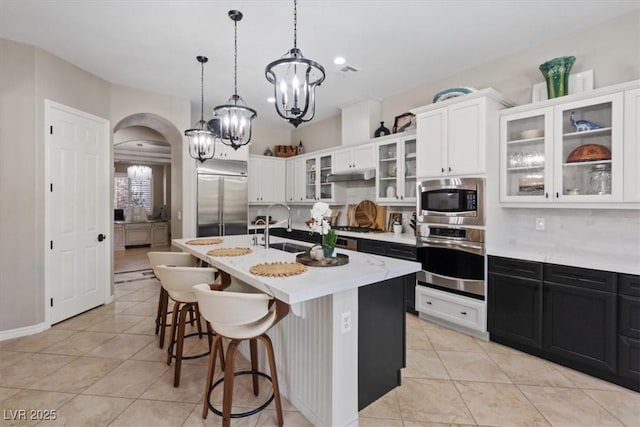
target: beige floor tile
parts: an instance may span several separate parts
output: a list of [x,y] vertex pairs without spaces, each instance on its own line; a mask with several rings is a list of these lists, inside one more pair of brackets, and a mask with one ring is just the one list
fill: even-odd
[[[220,426],[222,422],[222,417],[217,415],[210,411],[209,411],[206,419],[202,419],[202,404],[199,402],[181,427],[203,427],[207,426],[216,427]],[[236,418],[231,418],[231,427],[255,427],[263,411],[248,417]],[[232,406],[232,413],[239,413],[248,411],[252,409],[243,407]],[[286,422],[284,425],[287,426]]]
[[404,421],[404,427],[475,427],[477,424],[460,424],[442,423],[420,422],[408,421]]
[[109,315],[97,313],[92,310],[91,311],[81,314],[72,318],[59,323],[53,326],[53,329],[72,330],[85,330],[91,327],[108,319]]
[[452,351],[464,351],[485,353],[477,343],[473,337],[460,333],[442,328],[438,329],[424,329],[431,343],[435,350]]
[[433,350],[433,347],[429,341],[426,334],[422,328],[407,328],[406,333],[406,348],[414,350]]
[[404,421],[434,422],[449,423],[463,423],[474,424],[474,420],[457,390],[451,381],[407,378],[403,380],[402,386],[397,391],[401,414]]
[[162,375],[170,368],[164,363],[138,361],[133,361],[127,360],[115,369],[83,392],[83,394],[106,396],[132,398],[137,398],[143,393]]
[[138,302],[135,306],[125,309],[120,314],[128,315],[145,316],[149,317],[157,315],[157,301],[153,302]]
[[71,331],[55,329],[48,329],[46,331],[36,334],[23,337],[13,340],[2,347],[3,351],[38,352],[39,352],[52,345],[76,333],[76,331]]
[[[254,408],[259,406],[267,400],[272,393],[271,382],[259,376],[259,392],[258,396],[254,396],[253,392],[251,375],[243,375],[241,376],[236,376],[234,380],[233,398],[232,401],[234,405],[250,408]],[[212,392],[210,402],[218,408],[222,408],[223,390],[223,384],[219,384]]]
[[137,353],[130,357],[131,360],[153,361],[156,362],[166,362],[167,356],[167,342],[165,339],[165,345],[164,349],[159,349],[159,343],[158,338],[156,338]]
[[425,321],[421,319],[417,316],[412,314],[407,313],[405,316],[406,318],[406,326],[409,330],[410,329],[414,328],[421,329],[424,322]]
[[376,418],[364,417],[360,414],[358,422],[359,427],[403,427],[403,423],[402,420],[396,419],[388,419]]
[[591,376],[575,370],[550,362],[554,369],[561,373],[565,377],[575,386],[580,388],[587,389],[621,391],[628,390],[623,387],[617,385]]
[[533,404],[554,427],[571,426],[618,426],[622,424],[618,421],[583,391],[579,389],[560,388],[536,386],[522,386],[517,386]]
[[44,353],[74,355],[80,356],[85,354],[94,349],[106,341],[113,338],[117,335],[113,333],[81,331],[49,347],[42,351]]
[[87,354],[87,356],[91,356],[107,358],[124,359],[128,359],[147,345],[155,340],[154,337],[142,335],[134,335],[120,334],[102,344]]
[[[137,316],[116,314],[118,315],[110,315],[107,319],[87,329],[87,330],[92,331],[102,332],[121,333],[147,319],[143,316]],[[115,302],[111,304],[118,304]]]
[[124,331],[124,333],[128,334],[151,335],[155,336],[155,317],[146,317],[144,320],[135,325],[131,328]]
[[53,373],[31,385],[30,388],[42,390],[57,391],[75,393],[80,393],[106,375],[123,362],[113,359],[108,359],[84,357],[80,357],[59,369]]
[[588,395],[599,403],[599,404],[627,426],[640,426],[640,393],[629,391],[592,390],[584,390]]
[[558,371],[554,369],[552,364],[542,359],[532,356],[524,354],[488,353],[489,355],[499,367],[515,384],[550,386],[573,387],[572,381],[570,381]]
[[458,390],[477,423],[481,425],[502,426],[508,427],[513,426],[550,426],[539,412],[526,398],[515,385],[478,382],[457,381],[456,386]]
[[0,402],[14,394],[15,394],[20,391],[20,389],[14,388],[8,388],[0,387]]
[[155,292],[151,291],[144,290],[140,291],[128,291],[118,298],[118,301],[147,302],[150,300],[148,299],[155,298],[156,304],[159,296],[160,285],[158,281],[158,288]]
[[437,353],[437,352],[429,350],[424,351],[418,350],[406,350],[407,366],[402,371],[402,377],[441,379],[450,379],[450,376],[442,363]]
[[166,402],[143,400],[137,400],[126,409],[114,422],[110,424],[110,427],[126,427],[137,426],[170,427],[181,426],[193,410],[195,405],[187,403]]
[[[41,421],[41,419],[37,419],[38,413],[33,414],[29,411],[57,411],[65,403],[73,398],[75,394],[43,391],[31,390],[21,390],[0,402],[0,407],[5,411],[15,411],[22,410],[26,411],[26,420],[11,420],[11,415],[8,416],[9,420],[4,420],[3,425],[34,425]],[[41,425],[47,425],[51,421],[46,421]]]
[[98,308],[94,309],[94,312],[100,314],[119,314],[128,309],[136,306],[137,304],[136,302],[126,301],[121,301],[117,300]]
[[206,378],[206,366],[188,366],[184,365],[181,370],[180,383],[179,387],[173,387],[174,375],[174,371],[173,367],[165,372],[161,377],[146,390],[140,398],[142,399],[171,401],[175,402],[196,403],[200,402],[203,398]]
[[[283,425],[287,426],[306,427],[311,427],[314,425],[299,412],[283,411]],[[274,410],[266,410],[260,412],[256,427],[267,427],[278,426],[276,411]]]
[[485,352],[490,353],[505,354],[522,355],[527,354],[520,351],[494,342],[482,340],[475,337],[476,342]]
[[97,427],[106,426],[124,411],[134,401],[131,399],[78,395],[61,407],[58,411],[58,416],[56,422],[51,424],[58,426],[79,427]]
[[77,357],[58,355],[48,355],[33,353],[25,353],[22,359],[0,370],[0,386],[25,388],[74,360]]
[[457,380],[478,381],[504,383],[511,383],[509,379],[494,361],[485,353],[450,351],[438,351],[441,360],[452,379]]
[[401,419],[400,410],[396,390],[394,389],[359,412],[360,418],[365,417],[374,418],[397,419]]
[[20,352],[0,351],[0,370],[16,362],[25,357],[24,353]]

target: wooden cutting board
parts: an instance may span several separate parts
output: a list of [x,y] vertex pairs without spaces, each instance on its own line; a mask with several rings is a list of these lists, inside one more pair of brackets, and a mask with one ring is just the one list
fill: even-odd
[[355,215],[355,221],[358,227],[375,227],[376,222],[376,218],[377,212],[375,203],[369,200],[364,200],[360,202],[356,208]]
[[357,205],[353,204],[349,204],[348,206],[347,215],[347,226],[353,227],[357,226],[355,220],[355,213]]
[[379,230],[385,231],[386,229],[386,206],[377,206],[377,211],[375,223],[375,228]]

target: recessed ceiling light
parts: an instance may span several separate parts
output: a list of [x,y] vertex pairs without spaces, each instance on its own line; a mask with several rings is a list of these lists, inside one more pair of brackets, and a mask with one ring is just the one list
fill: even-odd
[[275,98],[273,97],[269,97],[268,99],[267,97],[267,102],[270,103],[275,103]]
[[336,57],[333,62],[337,65],[342,65],[346,63],[346,59],[343,57]]

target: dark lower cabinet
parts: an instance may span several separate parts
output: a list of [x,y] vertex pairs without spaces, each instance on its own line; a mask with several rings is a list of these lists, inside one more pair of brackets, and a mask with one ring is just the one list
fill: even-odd
[[603,271],[489,256],[488,293],[488,327],[491,340],[511,346],[597,377],[640,391],[640,277]]
[[358,288],[358,410],[362,409],[378,399],[400,384],[401,378],[401,370],[405,365],[405,325],[403,276]]
[[543,316],[544,320],[543,333],[543,345],[545,352],[582,366],[594,368],[610,373],[616,373],[616,337],[617,333],[616,316],[616,294],[578,287],[545,282],[544,287]]
[[[358,251],[361,252],[385,256],[413,261],[417,261],[417,254],[415,246],[365,239],[361,239],[358,244]],[[404,280],[405,298],[405,307],[406,311],[413,314],[417,314],[415,307],[415,294],[416,278],[414,273],[413,275],[405,276]]]
[[[488,329],[493,340],[514,345],[520,344],[534,348],[541,348],[542,344],[542,265],[535,263],[494,257],[490,257],[489,262],[488,287]],[[516,271],[522,267],[532,272],[531,277],[522,277],[496,272],[499,271]],[[509,265],[514,270],[508,270]]]

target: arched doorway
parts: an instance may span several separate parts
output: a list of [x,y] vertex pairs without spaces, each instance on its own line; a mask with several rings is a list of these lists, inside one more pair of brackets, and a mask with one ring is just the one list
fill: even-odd
[[[145,218],[154,219],[165,219],[169,221],[171,239],[182,237],[182,225],[178,214],[182,209],[182,135],[170,121],[158,115],[150,113],[136,113],[123,118],[114,126],[112,134],[114,167],[113,171],[114,193],[112,198],[115,208],[128,207],[128,205],[138,205],[145,208],[138,211],[136,206],[136,215],[143,213]],[[127,178],[127,168],[133,165],[141,165],[149,168],[153,171],[151,180],[133,180]],[[116,246],[121,243],[120,249],[125,248],[119,238],[122,228],[117,226],[113,233]],[[132,215],[133,206],[125,211]],[[116,260],[122,259],[119,250]],[[126,221],[133,221],[132,217],[127,217]],[[141,221],[138,215],[134,221]],[[114,216],[118,213],[124,214],[116,210]],[[137,244],[133,241],[126,244]]]

